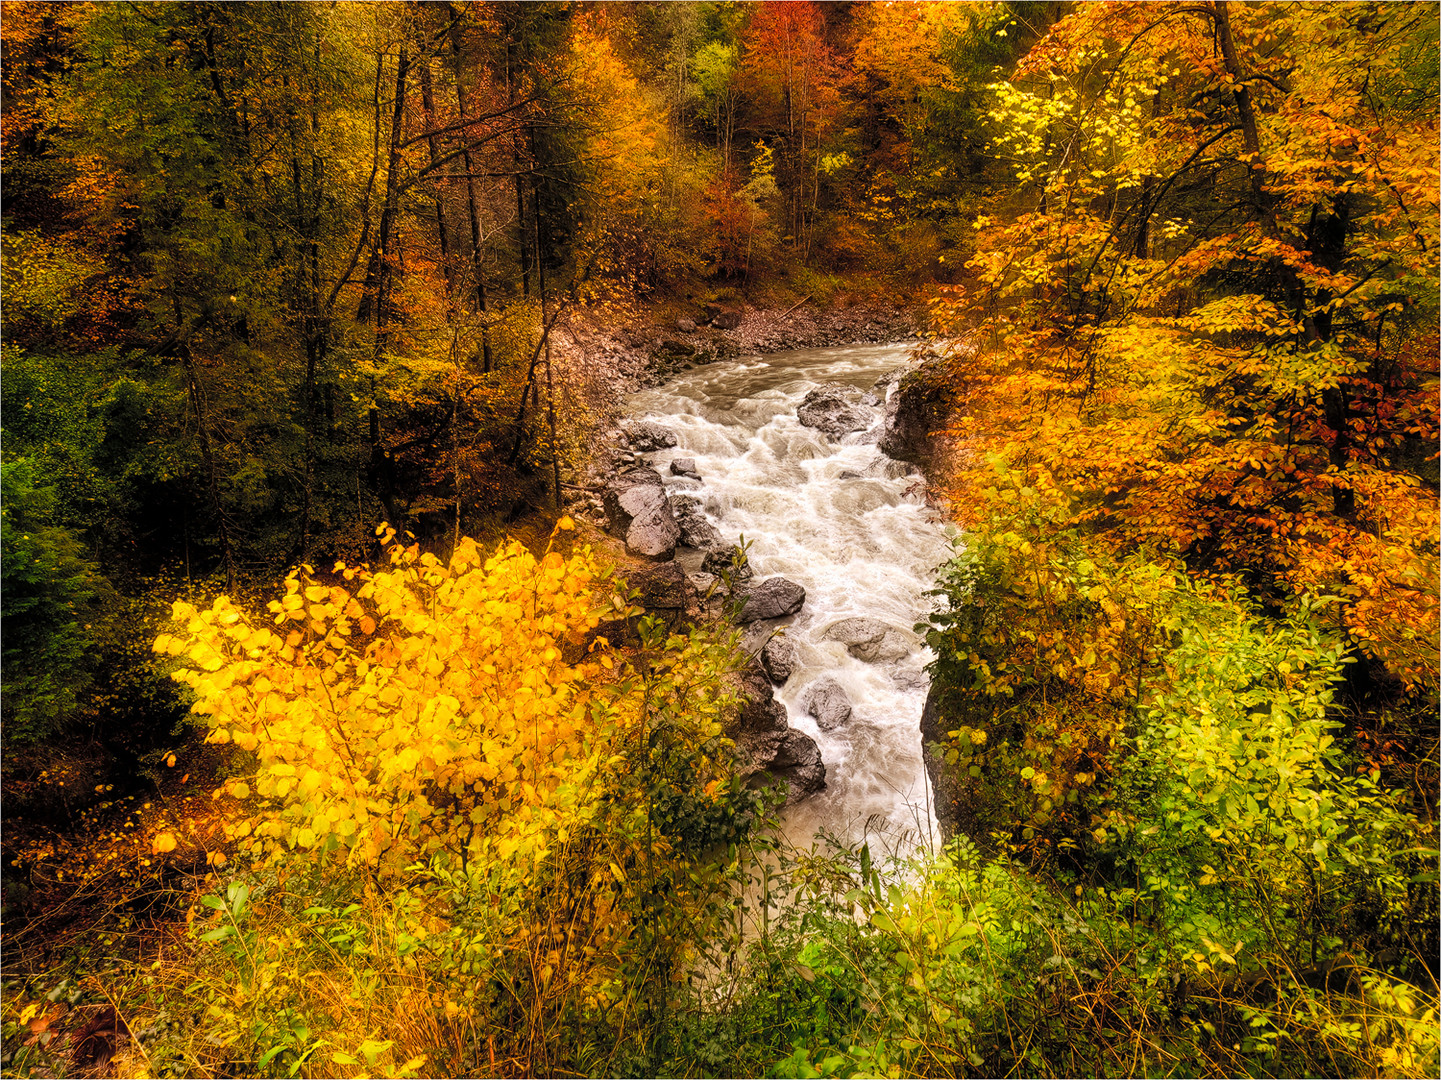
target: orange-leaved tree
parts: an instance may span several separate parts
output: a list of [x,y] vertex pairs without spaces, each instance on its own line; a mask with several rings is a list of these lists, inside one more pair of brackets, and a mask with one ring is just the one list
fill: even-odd
[[1203,574],[1239,575],[1265,602],[1285,607],[1305,593],[1338,595],[1339,624],[1371,666],[1425,697],[1436,690],[1437,532],[1435,445],[1437,434],[1437,43],[1434,24],[1416,8],[1378,4],[1315,7],[1218,3],[1156,6],[1132,3],[1088,4],[1057,24],[1023,61],[1013,81],[994,86],[995,151],[1012,164],[1019,187],[981,226],[972,294],[952,293],[936,305],[941,328],[980,319],[971,347],[953,350],[950,371],[968,414],[962,425],[975,449],[999,453],[1023,482],[1044,470],[1069,521],[1115,552],[1151,547]]

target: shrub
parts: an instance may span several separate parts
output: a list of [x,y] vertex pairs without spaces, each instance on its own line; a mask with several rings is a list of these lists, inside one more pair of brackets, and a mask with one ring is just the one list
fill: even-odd
[[[512,541],[486,557],[467,539],[446,564],[411,547],[391,546],[389,569],[373,572],[338,566],[330,584],[305,568],[290,577],[266,627],[222,597],[205,611],[177,603],[180,632],[159,637],[156,648],[189,661],[175,676],[192,687],[213,741],[232,743],[248,766],[227,787],[254,809],[233,831],[259,861],[205,905],[217,913],[200,927],[214,948],[194,960],[204,979],[174,983],[163,996],[165,1009],[193,1014],[225,986],[239,984],[216,1014],[219,1051],[193,1047],[179,1056],[208,1072],[238,1061],[249,1071],[417,1070],[419,1056],[452,1075],[604,1070],[617,1057],[655,1069],[678,982],[720,935],[758,803],[732,774],[722,721],[735,704],[722,676],[736,661],[730,633],[669,635],[657,620],[639,618],[639,648],[622,655],[596,634],[602,623],[640,616],[587,549],[536,556]],[[247,916],[234,911],[242,884]]]

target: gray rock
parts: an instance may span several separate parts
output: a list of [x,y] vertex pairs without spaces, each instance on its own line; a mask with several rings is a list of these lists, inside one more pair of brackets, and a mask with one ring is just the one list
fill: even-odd
[[845,470],[838,474],[838,479],[897,479],[916,472],[916,467],[908,462],[885,458],[881,458],[860,471]]
[[694,458],[675,458],[670,465],[670,471],[672,475],[701,480]]
[[737,767],[750,788],[767,787],[779,781],[787,784],[787,798],[793,802],[825,786],[825,768],[815,741],[789,727],[785,706],[775,700],[772,689],[759,664],[753,660],[733,677],[740,700],[740,708],[734,720],[727,725],[726,734],[734,740],[738,758]]
[[718,329],[725,330],[733,330],[739,328],[743,320],[743,312],[736,311],[722,310],[711,319],[711,325]]
[[769,772],[787,784],[788,790],[788,802],[796,802],[826,787],[826,769],[815,741],[804,733],[792,729],[787,731],[781,741],[769,766]]
[[714,548],[707,553],[701,564],[701,570],[722,577],[729,575],[736,581],[744,581],[753,578],[753,571],[748,562],[742,563],[738,569],[735,564],[740,554],[740,547],[732,545],[728,547]]
[[854,617],[841,620],[826,627],[822,634],[823,638],[843,642],[852,656],[868,662],[881,662],[899,660],[909,655],[919,644],[914,635],[876,619],[864,617]]
[[[723,543],[720,533],[705,517],[699,500],[692,496],[676,495],[670,497],[669,501],[672,512],[681,531],[681,540],[686,546],[702,550],[721,548]],[[717,571],[703,567],[711,574]]]
[[798,665],[798,658],[794,644],[782,637],[771,637],[760,652],[760,664],[773,683],[780,685],[786,681]]
[[744,596],[744,605],[736,620],[742,625],[765,619],[777,618],[796,613],[803,606],[806,594],[801,586],[784,578],[772,577],[746,588]]
[[681,532],[669,505],[660,475],[650,468],[636,467],[617,474],[604,489],[603,502],[612,533],[623,537],[630,553],[659,561],[667,561],[673,558],[676,544],[680,540]]
[[887,399],[882,434],[877,446],[881,452],[895,459],[926,465],[932,454],[931,433],[945,427],[950,413],[950,401],[933,377],[930,365],[925,365],[903,376]]
[[730,734],[734,737],[788,731],[788,722],[785,706],[775,700],[771,685],[759,663],[753,660],[736,675],[740,692],[741,706],[736,727]]
[[676,327],[680,332],[687,333],[692,333],[696,331],[697,325],[695,321],[689,318],[683,316],[676,319]]
[[698,598],[696,590],[683,568],[672,560],[636,571],[629,576],[628,585],[639,593],[639,604],[648,610],[685,610],[698,609]]
[[703,596],[716,586],[719,580],[715,575],[701,571],[693,571],[688,574],[689,580],[699,595]]
[[843,688],[831,677],[825,676],[810,684],[807,688],[800,703],[805,712],[813,717],[822,731],[833,731],[851,718],[852,706]]
[[664,426],[648,421],[637,421],[630,424],[623,430],[632,451],[649,452],[674,447],[677,442],[675,434]]
[[852,431],[862,431],[870,427],[876,418],[874,412],[862,404],[862,392],[854,387],[839,384],[819,387],[807,394],[798,409],[797,416],[802,425],[817,429],[834,440]]

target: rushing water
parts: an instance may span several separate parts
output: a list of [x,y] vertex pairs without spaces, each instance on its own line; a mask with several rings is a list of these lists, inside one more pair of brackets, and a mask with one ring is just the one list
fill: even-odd
[[[827,789],[785,810],[782,827],[793,844],[807,848],[819,831],[901,852],[930,845],[938,835],[930,803],[918,727],[928,683],[922,668],[930,655],[918,642],[910,657],[887,663],[867,663],[850,655],[843,644],[821,638],[825,627],[848,616],[868,616],[909,631],[928,609],[935,570],[949,553],[947,533],[923,500],[919,475],[887,477],[885,457],[860,432],[835,441],[797,421],[797,407],[808,391],[830,382],[869,388],[907,360],[906,345],[801,350],[740,359],[699,368],[633,398],[630,415],[660,422],[677,434],[678,447],[648,455],[672,494],[684,492],[703,498],[706,515],[728,540],[744,535],[757,579],[779,575],[805,587],[807,603],[784,630],[799,652],[799,666],[776,695],[787,707],[791,725],[815,738],[827,767]],[[853,705],[853,717],[836,731],[823,732],[799,704],[809,683],[827,674],[842,684]],[[701,482],[669,476],[668,463],[677,456],[695,458]]]

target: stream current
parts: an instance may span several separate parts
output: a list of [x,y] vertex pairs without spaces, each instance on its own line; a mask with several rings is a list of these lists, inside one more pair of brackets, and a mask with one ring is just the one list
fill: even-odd
[[[901,855],[932,846],[939,839],[922,758],[919,722],[929,683],[923,668],[931,654],[909,631],[929,611],[936,568],[951,554],[947,531],[923,502],[923,478],[892,463],[873,444],[878,430],[833,439],[798,422],[796,409],[810,389],[839,382],[867,390],[907,360],[909,345],[894,344],[789,351],[707,365],[633,397],[628,413],[663,424],[677,435],[677,447],[646,455],[664,477],[669,493],[700,497],[707,518],[729,542],[744,536],[757,580],[779,575],[805,587],[806,603],[783,630],[798,652],[798,667],[775,695],[786,707],[791,725],[816,739],[827,770],[827,788],[783,810],[781,828],[792,845],[808,849],[820,832]],[[852,656],[843,643],[824,638],[826,627],[853,615],[877,619],[905,631],[914,642],[910,654],[899,660],[872,664]],[[809,684],[825,675],[841,683],[853,706],[852,717],[833,731],[822,731],[800,704]],[[673,458],[694,458],[701,481],[669,475]]]

